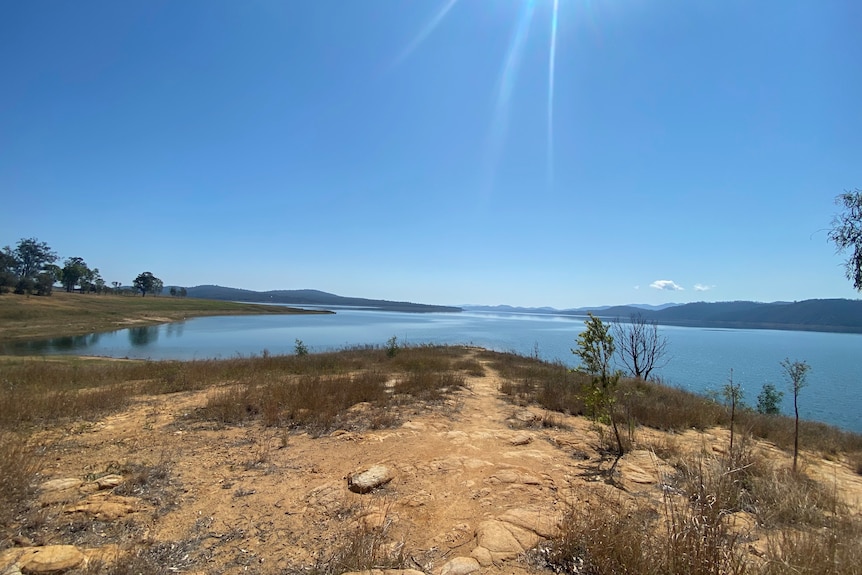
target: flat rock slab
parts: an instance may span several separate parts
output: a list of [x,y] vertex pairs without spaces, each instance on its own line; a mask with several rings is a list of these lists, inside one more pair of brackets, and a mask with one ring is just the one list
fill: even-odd
[[87,561],[86,556],[77,547],[70,545],[52,545],[48,546],[9,549],[0,556],[0,571],[14,573],[16,569],[22,574],[57,573],[80,567]]
[[384,465],[374,465],[368,469],[348,476],[347,481],[349,490],[353,492],[362,494],[367,493],[388,483],[394,478],[394,472],[388,467]]
[[478,560],[472,557],[455,557],[443,565],[438,575],[468,575],[480,569],[481,566]]
[[59,478],[43,482],[39,487],[42,492],[61,491],[80,487],[85,482],[78,478]]
[[344,575],[426,575],[421,571],[410,569],[405,569],[401,570],[397,569],[369,569],[371,570],[348,572],[341,573]]
[[530,507],[532,508],[520,508],[507,510],[499,518],[500,521],[528,530],[543,538],[549,539],[558,535],[560,526],[560,519],[559,514],[549,510]]
[[138,509],[140,502],[136,498],[118,497],[89,499],[80,503],[66,508],[64,512],[69,513],[81,512],[103,521],[109,521],[114,520],[134,512]]
[[[515,558],[526,550],[521,544],[506,524],[500,521],[490,520],[481,522],[476,530],[477,547],[471,555],[481,564],[487,566],[487,559],[490,558],[492,563]],[[477,551],[480,549],[485,552]]]
[[519,483],[529,485],[541,485],[541,479],[528,473],[524,473],[518,470],[512,469],[500,469],[488,478],[488,482],[492,484],[512,484]]

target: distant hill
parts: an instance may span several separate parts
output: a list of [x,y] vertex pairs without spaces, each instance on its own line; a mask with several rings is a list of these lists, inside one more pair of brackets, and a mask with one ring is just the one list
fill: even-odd
[[277,290],[261,292],[213,285],[203,285],[187,288],[188,297],[207,299],[236,301],[260,303],[273,303],[299,305],[332,306],[347,306],[378,310],[421,313],[436,312],[459,312],[463,310],[457,307],[443,306],[349,297],[345,297],[317,290]]
[[[512,313],[555,314],[564,314],[585,315],[589,312],[595,313],[599,311],[603,312],[610,309],[630,309],[634,312],[646,310],[654,311],[680,305],[675,303],[656,305],[642,304],[630,304],[626,306],[598,306],[566,309],[562,310],[551,307],[524,307],[505,305],[465,305],[461,306],[464,310],[475,311],[489,312]],[[626,312],[626,317],[631,314]]]
[[585,317],[589,312],[603,319],[627,321],[632,315],[639,315],[658,324],[697,327],[794,330],[862,333],[862,300],[832,299],[821,299],[796,302],[779,302],[767,303],[744,301],[678,304],[667,304],[660,306],[651,306],[643,304],[634,304],[619,306],[599,306],[560,310],[552,308],[532,308],[505,306],[463,306],[470,311],[476,311],[568,315]]
[[659,324],[700,327],[773,329],[862,333],[862,301],[842,299],[817,299],[797,302],[785,302],[765,303],[741,301],[709,303],[705,302],[691,303],[654,311],[623,306],[592,311],[596,315],[603,318],[627,320],[632,314],[641,314],[644,318],[655,321]]

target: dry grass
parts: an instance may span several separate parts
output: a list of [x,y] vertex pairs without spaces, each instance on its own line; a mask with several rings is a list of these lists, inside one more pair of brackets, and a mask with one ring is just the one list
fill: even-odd
[[586,508],[574,509],[565,517],[561,536],[545,543],[532,552],[531,557],[541,566],[559,573],[602,575],[632,574],[645,575],[709,575],[742,574],[746,572],[742,551],[737,548],[737,536],[731,532],[717,507],[711,504],[709,498],[702,497],[699,504],[688,506],[668,498],[663,516],[647,506],[635,506],[607,497]]
[[397,379],[397,393],[425,399],[439,398],[442,393],[463,384],[463,376],[454,366],[467,352],[462,348],[421,346],[402,348],[396,358],[390,359],[380,348],[353,348],[342,351],[304,356],[270,356],[181,362],[173,361],[141,361],[64,358],[7,358],[0,360],[0,429],[18,430],[78,420],[91,420],[122,409],[137,396],[195,390],[230,384],[211,399],[206,418],[225,423],[234,423],[263,414],[267,425],[311,423],[319,414],[321,427],[329,426],[336,412],[361,402],[381,403],[389,396],[384,385],[388,379]]
[[[610,496],[601,497],[599,501],[575,506],[565,519],[560,535],[533,550],[529,556],[539,565],[559,573],[587,573],[593,575],[632,573],[647,575],[692,574],[726,575],[802,573],[859,574],[862,568],[862,522],[841,504],[836,494],[804,476],[776,468],[743,445],[732,456],[702,457],[687,461],[679,460],[677,476],[667,479],[663,507],[656,509],[646,502]],[[766,532],[766,551],[753,554],[749,542],[751,533],[734,527],[735,517],[739,512],[755,517],[757,528]]]
[[32,482],[38,469],[38,459],[24,438],[13,432],[0,430],[0,527],[8,525],[20,510],[22,503],[28,500],[33,493]]

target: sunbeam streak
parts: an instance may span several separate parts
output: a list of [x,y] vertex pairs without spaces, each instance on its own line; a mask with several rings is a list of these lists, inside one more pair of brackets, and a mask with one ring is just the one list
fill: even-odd
[[510,114],[510,102],[513,89],[534,11],[535,4],[534,0],[527,0],[524,4],[523,10],[520,16],[507,53],[499,83],[499,91],[497,96],[490,136],[489,149],[486,165],[485,184],[486,192],[488,196],[493,188],[495,175],[507,134]]
[[407,46],[395,60],[391,66],[395,68],[407,59],[430,35],[442,21],[459,0],[449,0],[425,26],[420,32]]
[[549,188],[553,188],[554,178],[554,139],[553,135],[554,103],[554,92],[556,49],[558,14],[559,0],[554,0],[551,24],[550,51],[549,52],[549,76],[548,99],[547,154],[547,175]]

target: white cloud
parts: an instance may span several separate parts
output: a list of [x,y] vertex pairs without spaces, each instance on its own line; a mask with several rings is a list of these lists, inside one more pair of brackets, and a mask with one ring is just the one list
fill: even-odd
[[699,283],[694,285],[694,290],[699,292],[708,291],[716,287],[715,285],[707,285],[699,284]]
[[681,291],[685,289],[671,280],[657,280],[650,284],[650,287],[660,290],[671,291]]
[[635,291],[636,290],[639,290],[640,289],[640,285],[638,285],[634,286]]

